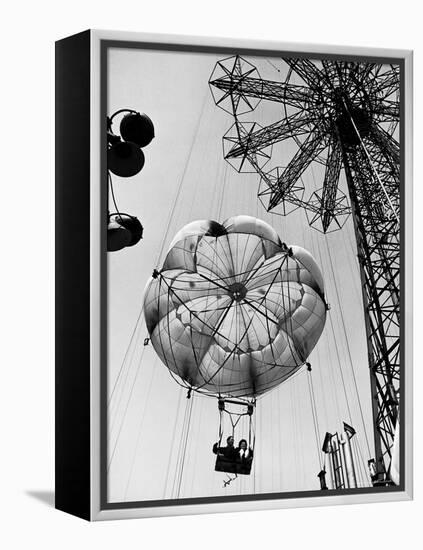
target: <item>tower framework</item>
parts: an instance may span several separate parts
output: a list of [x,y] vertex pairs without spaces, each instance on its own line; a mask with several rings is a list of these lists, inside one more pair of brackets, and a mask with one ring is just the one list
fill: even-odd
[[[375,437],[375,474],[372,478],[375,484],[389,484],[391,457],[397,421],[400,390],[400,149],[398,142],[400,73],[399,66],[373,63],[282,58],[287,67],[287,76],[283,82],[262,79],[256,67],[239,55],[217,62],[209,82],[215,103],[233,116],[234,124],[224,138],[224,157],[239,171],[255,171],[260,175],[259,197],[268,211],[280,211],[285,214],[298,207],[305,209],[311,226],[324,232],[341,228],[349,214],[352,213],[359,261],[368,350]],[[245,122],[245,115],[255,109],[261,100],[281,103],[281,119],[262,128],[257,122]],[[266,171],[266,163],[272,156],[272,146],[288,139],[295,140],[298,149],[287,165]],[[305,200],[301,176],[313,162],[320,162],[325,168],[322,187]],[[349,200],[338,187],[342,171],[347,184]]]

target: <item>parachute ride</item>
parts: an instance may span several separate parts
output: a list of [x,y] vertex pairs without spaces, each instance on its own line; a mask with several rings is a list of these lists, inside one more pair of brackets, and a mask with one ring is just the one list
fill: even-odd
[[[232,435],[241,417],[247,415],[250,421],[248,446],[254,448],[253,411],[257,398],[293,376],[306,362],[324,328],[327,308],[322,274],[311,254],[301,247],[283,243],[274,229],[263,220],[240,214],[220,223],[210,220],[195,221],[182,228],[173,239],[161,269],[155,271],[147,284],[144,299],[144,314],[151,342],[156,352],[177,383],[187,388],[189,396],[194,391],[218,398],[220,415],[219,446],[222,439],[224,413],[228,413],[232,426]],[[227,471],[218,454],[215,470]],[[243,407],[245,411],[235,412],[233,406]]]

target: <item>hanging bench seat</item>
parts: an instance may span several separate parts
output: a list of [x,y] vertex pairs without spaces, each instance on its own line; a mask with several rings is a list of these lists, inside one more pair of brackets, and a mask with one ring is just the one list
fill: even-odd
[[248,459],[243,461],[239,460],[232,460],[220,455],[218,455],[216,459],[215,467],[215,471],[236,474],[246,475],[250,475],[252,464],[253,458]]

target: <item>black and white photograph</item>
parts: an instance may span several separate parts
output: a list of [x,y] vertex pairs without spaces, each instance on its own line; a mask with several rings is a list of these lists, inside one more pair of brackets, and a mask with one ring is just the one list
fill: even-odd
[[404,249],[402,238],[404,168],[403,139],[404,64],[398,58],[256,51],[252,49],[160,47],[110,42],[105,50],[102,79],[105,84],[103,174],[107,174],[106,329],[106,349],[102,363],[102,449],[103,503],[108,507],[138,507],[176,504],[394,492],[404,489],[404,446],[401,426],[404,417],[402,287]]
[[280,2],[276,0],[141,2],[133,0],[60,3],[22,0],[4,6],[2,41],[3,260],[1,278],[3,380],[0,403],[2,423],[0,548],[8,550],[109,550],[141,548],[182,550],[228,548],[322,550],[334,545],[346,550],[418,549],[422,512],[422,370],[419,366],[422,297],[420,236],[423,230],[421,141],[423,78],[421,17],[417,2],[382,0]]

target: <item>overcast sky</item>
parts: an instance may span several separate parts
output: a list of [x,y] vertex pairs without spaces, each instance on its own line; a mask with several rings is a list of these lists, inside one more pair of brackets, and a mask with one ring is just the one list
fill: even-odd
[[[144,287],[154,268],[159,267],[170,241],[182,226],[196,219],[215,219],[220,222],[232,215],[245,214],[256,216],[270,223],[285,242],[302,246],[313,254],[323,273],[327,300],[331,306],[323,334],[310,358],[316,400],[320,447],[326,432],[341,431],[343,420],[354,425],[365,463],[369,454],[352,373],[355,373],[371,455],[374,449],[367,354],[358,267],[351,218],[342,230],[325,236],[309,227],[304,211],[296,211],[287,218],[267,213],[257,199],[258,178],[257,174],[239,174],[223,160],[221,139],[233,122],[231,116],[215,106],[207,82],[217,60],[227,55],[183,53],[114,49],[109,53],[108,113],[126,107],[148,113],[155,125],[157,138],[144,150],[146,159],[144,170],[131,179],[113,178],[120,210],[137,216],[144,226],[144,239],[136,246],[108,255],[109,282],[108,347],[109,398],[113,390],[109,413],[109,500],[113,502],[197,496],[220,496],[233,494],[314,490],[319,488],[317,475],[320,469],[306,372],[302,372],[258,400],[256,415],[256,452],[251,476],[243,476],[226,488],[222,487],[224,474],[214,472],[214,455],[210,452],[218,432],[217,400],[197,395],[189,402],[185,392],[175,383],[151,346],[143,347],[147,331],[143,322],[136,324],[141,310]],[[261,77],[274,80],[285,79],[285,70],[280,59],[247,58],[259,68]],[[283,118],[281,105],[262,102],[259,108],[244,118],[266,124]],[[307,196],[322,186],[324,168],[317,163],[302,176]],[[295,144],[288,142],[274,151],[270,167],[286,165],[296,150]],[[192,407],[183,469],[180,458],[185,414],[189,412]],[[236,435],[237,439],[247,435],[245,424]]]

